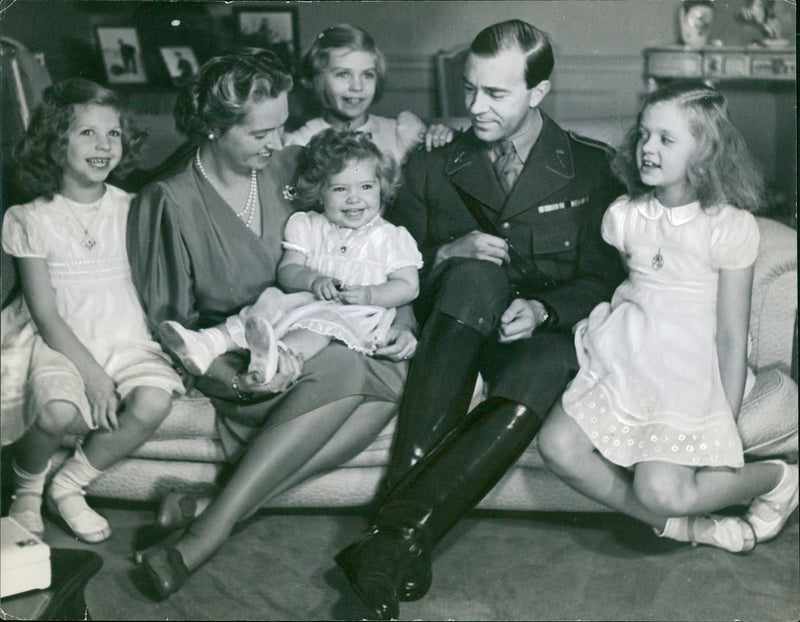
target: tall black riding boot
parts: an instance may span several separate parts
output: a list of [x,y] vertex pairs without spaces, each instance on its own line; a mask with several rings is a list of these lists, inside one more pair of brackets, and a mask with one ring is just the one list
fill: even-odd
[[431,450],[453,429],[463,424],[477,379],[479,355],[486,337],[471,327],[448,315],[433,311],[423,326],[417,350],[412,360],[398,416],[397,429],[385,482],[385,490],[390,491],[411,467]]
[[485,496],[518,458],[541,427],[541,419],[526,406],[501,398],[490,398],[471,411],[465,426],[452,432],[428,457],[415,466],[390,493],[382,505],[377,522],[370,532],[339,553],[335,559],[345,572],[359,599],[377,619],[390,619],[399,615],[398,590],[415,559],[429,559],[431,549],[455,524]]

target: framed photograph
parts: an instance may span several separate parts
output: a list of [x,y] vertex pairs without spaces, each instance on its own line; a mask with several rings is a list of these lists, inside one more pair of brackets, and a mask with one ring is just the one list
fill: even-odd
[[290,69],[295,67],[299,53],[299,27],[296,7],[282,7],[269,9],[261,8],[256,9],[240,8],[235,11],[236,26],[238,30],[238,40],[241,45],[264,48],[274,51],[287,65]]
[[147,82],[147,75],[142,60],[142,51],[136,29],[132,27],[97,27],[97,35],[107,79],[109,84],[138,84]]
[[187,83],[198,70],[198,63],[191,47],[185,46],[178,46],[174,47],[161,47],[159,50],[173,85],[179,87]]

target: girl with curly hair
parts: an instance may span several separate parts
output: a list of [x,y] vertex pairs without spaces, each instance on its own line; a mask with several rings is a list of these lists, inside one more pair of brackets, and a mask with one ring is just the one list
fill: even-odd
[[88,436],[56,473],[47,493],[47,507],[81,540],[94,543],[107,539],[111,532],[108,521],[86,504],[84,490],[102,472],[145,442],[170,411],[173,393],[183,393],[183,385],[167,356],[152,338],[132,279],[125,246],[126,226],[131,195],[105,182],[109,175],[132,160],[142,137],[131,125],[118,97],[112,91],[84,79],[71,79],[49,87],[14,155],[23,184],[38,196],[33,201],[9,208],[3,223],[3,249],[18,261],[23,294],[2,311],[2,443],[17,442],[13,465],[15,494],[8,514],[35,535],[45,533],[40,509],[51,458],[67,432],[78,429]]

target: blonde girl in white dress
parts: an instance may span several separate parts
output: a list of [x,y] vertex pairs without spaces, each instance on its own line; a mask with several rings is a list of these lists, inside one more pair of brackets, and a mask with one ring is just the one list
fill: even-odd
[[129,158],[138,142],[114,92],[88,81],[74,78],[48,88],[16,152],[22,182],[37,198],[29,203],[11,207],[3,218],[3,249],[17,259],[23,294],[2,312],[2,444],[17,442],[13,465],[15,494],[8,514],[34,534],[44,534],[40,505],[51,458],[68,430],[80,429],[89,434],[55,474],[47,493],[47,507],[83,542],[101,542],[112,533],[107,521],[85,503],[85,488],[105,470],[143,443],[169,413],[173,394],[183,393],[183,384],[150,334],[131,277],[126,251],[125,231],[131,195],[104,182],[110,173]]
[[412,303],[419,291],[418,271],[423,260],[412,236],[402,227],[393,226],[381,217],[384,204],[393,198],[399,177],[396,165],[364,133],[329,129],[314,137],[300,157],[297,174],[296,201],[306,207],[321,207],[322,211],[295,212],[286,223],[283,246],[284,252],[278,268],[278,282],[287,293],[273,287],[264,291],[255,303],[218,326],[193,332],[173,321],[163,322],[160,330],[163,342],[193,374],[202,374],[217,356],[237,348],[250,350],[249,382],[269,383],[276,371],[279,349],[302,364],[321,351],[334,339],[367,356],[386,343],[397,307]]
[[[587,496],[651,525],[659,536],[719,547],[735,553],[749,552],[759,543],[775,537],[798,504],[798,465],[776,460],[745,464],[735,421],[745,394],[748,327],[754,263],[759,245],[758,227],[750,211],[760,206],[761,182],[742,139],[730,121],[724,97],[709,86],[679,84],[664,87],[647,98],[626,148],[618,154],[617,169],[628,184],[629,194],[618,199],[605,214],[602,231],[605,240],[621,252],[629,270],[629,278],[618,287],[610,303],[601,303],[576,328],[576,344],[580,370],[539,434],[539,447],[546,462],[564,481]],[[750,505],[743,517],[705,514],[735,505]]]
[[370,35],[360,28],[347,24],[338,24],[322,30],[304,55],[300,65],[300,81],[307,91],[312,92],[322,107],[322,115],[311,119],[298,129],[285,135],[285,144],[306,146],[313,136],[326,129],[355,130],[369,133],[381,152],[390,156],[401,166],[414,149],[424,147],[429,150],[451,142],[454,130],[441,124],[427,125],[411,111],[403,111],[394,119],[372,114],[369,109],[380,99],[386,77],[386,60]]

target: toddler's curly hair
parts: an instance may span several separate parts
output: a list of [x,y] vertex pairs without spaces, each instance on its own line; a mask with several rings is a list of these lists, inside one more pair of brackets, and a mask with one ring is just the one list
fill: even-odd
[[340,173],[352,162],[375,160],[376,164],[376,173],[380,185],[382,206],[384,207],[393,201],[400,183],[400,170],[392,158],[381,153],[368,133],[356,131],[341,131],[330,128],[315,135],[299,156],[296,177],[296,200],[305,208],[320,207],[323,187],[331,176]]

